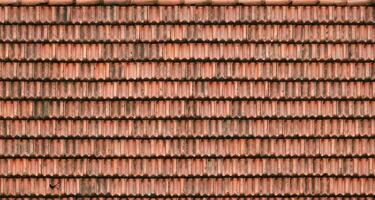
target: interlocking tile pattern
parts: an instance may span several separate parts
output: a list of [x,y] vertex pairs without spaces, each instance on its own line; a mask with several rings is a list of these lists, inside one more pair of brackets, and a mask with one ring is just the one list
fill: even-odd
[[[294,25],[288,27],[290,28],[296,25],[358,25],[375,25],[375,16],[373,10],[373,6],[57,6],[53,7],[49,6],[35,6],[31,7],[23,6],[2,6],[0,9],[1,13],[0,20],[0,24],[17,25],[44,25],[87,25],[91,24],[102,25],[138,25],[139,28],[145,25],[220,25],[231,25],[235,24],[240,25],[248,25],[252,24],[257,25],[267,24],[278,25]],[[329,33],[324,36],[328,37]]]
[[[331,1],[283,1],[166,1],[22,0],[6,1],[0,4],[69,4],[69,6],[0,6],[0,199],[94,199],[98,200],[119,199],[207,199],[306,200],[373,199],[375,191],[375,7],[371,6],[372,1]],[[118,4],[214,4],[210,6],[164,6],[106,5]],[[216,4],[248,4],[256,6],[219,6]],[[72,4],[102,4],[87,6],[71,6]],[[294,6],[306,3],[310,6]]]

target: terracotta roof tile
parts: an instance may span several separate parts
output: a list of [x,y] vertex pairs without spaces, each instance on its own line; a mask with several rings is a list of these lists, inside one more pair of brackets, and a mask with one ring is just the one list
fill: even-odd
[[68,82],[8,82],[0,82],[0,87],[5,89],[0,99],[25,100],[30,99],[43,99],[60,100],[64,99],[75,100],[146,100],[158,99],[161,100],[165,99],[178,100],[188,99],[203,100],[241,100],[335,100],[375,100],[375,82],[272,82],[240,82],[236,81],[226,82],[217,81],[213,82],[202,81],[202,82],[181,81],[177,82],[173,81],[164,81],[166,82],[154,81],[110,82],[76,82],[72,83]]
[[[324,177],[373,177],[375,168],[366,166],[374,166],[375,162],[374,158],[280,158],[256,158],[252,159],[238,158],[220,158],[216,159],[204,158],[162,158],[144,159],[140,158],[134,159],[117,158],[109,159],[57,159],[35,158],[26,160],[20,158],[10,160],[0,159],[2,178],[20,177],[27,178],[38,177],[55,178],[68,177],[81,178],[85,177],[98,178],[102,177],[113,178],[173,178],[184,178],[182,177],[201,178],[248,177],[248,178],[261,177],[307,177],[311,176]],[[290,166],[289,170],[285,171],[281,166]],[[69,166],[76,166],[75,170]],[[15,169],[11,166],[20,166]],[[273,168],[268,166],[280,166]],[[159,166],[153,168],[148,166]],[[165,170],[162,166],[167,166]],[[43,172],[42,176],[39,171]]]
[[372,25],[360,25],[356,26],[346,25],[240,25],[229,25],[225,26],[219,25],[146,25],[142,26],[134,25],[125,26],[121,25],[100,25],[96,26],[88,25],[68,25],[64,26],[58,25],[5,25],[0,27],[2,35],[1,42],[36,43],[107,43],[218,43],[216,42],[226,43],[297,43],[375,43],[375,27]]
[[73,82],[86,81],[103,81],[107,82],[130,81],[216,81],[287,81],[291,82],[296,81],[375,81],[375,65],[370,62],[365,63],[357,62],[346,63],[318,62],[217,62],[129,62],[107,63],[69,63],[47,62],[0,62],[0,80],[46,81],[69,81]]
[[[1,192],[8,194],[7,197],[19,196],[24,197],[36,196],[71,197],[76,195],[87,196],[109,196],[106,194],[111,194],[122,197],[190,197],[243,197],[247,196],[264,197],[297,196],[301,197],[340,196],[340,194],[346,194],[349,196],[369,196],[374,190],[372,186],[375,182],[374,178],[338,178],[328,177],[309,179],[296,177],[288,178],[277,177],[279,178],[219,178],[215,181],[210,178],[170,178],[158,179],[152,178],[148,179],[130,178],[126,179],[116,178],[103,178],[99,179],[89,178],[78,179],[66,178],[62,178],[52,184],[50,178],[36,178],[24,179],[20,178],[8,179],[0,178],[1,185],[19,185],[19,187],[4,187]],[[31,191],[27,185],[36,185],[38,189]],[[344,185],[348,187],[337,187],[337,185]],[[322,186],[316,188],[316,183]],[[279,187],[270,187],[273,185],[279,185]],[[51,185],[49,189],[44,188],[49,185]],[[115,187],[120,185],[125,187]]]
[[[284,24],[295,25],[299,24],[303,25],[316,24],[333,25],[337,24],[344,25],[375,25],[375,17],[372,6],[341,6],[337,7],[333,6],[67,6],[37,6],[29,7],[21,6],[17,7],[9,6],[2,6],[0,9],[0,24],[22,25],[31,24],[46,24],[62,25],[75,24],[80,25],[84,24],[91,25],[168,25],[186,25],[190,24],[213,25],[217,24],[224,25],[242,24],[246,25],[251,24],[257,25],[264,24]],[[41,16],[34,13],[43,13]]]
[[[176,158],[208,158],[212,159],[221,158],[325,158],[355,158],[359,157],[370,158],[375,158],[375,141],[372,139],[327,139],[266,139],[262,138],[250,139],[240,138],[242,139],[191,139],[130,139],[126,140],[120,139],[28,139],[11,140],[5,139],[0,140],[1,148],[0,147],[1,158],[57,158],[61,159],[70,158],[95,158],[99,159],[122,158],[134,158],[138,159],[153,158],[161,158],[165,159]],[[26,148],[13,148],[23,145]],[[351,146],[361,147],[354,150]],[[31,147],[35,148],[30,152]]]
[[[373,1],[363,0],[265,0],[215,1],[85,0],[19,0],[15,1],[0,1],[0,17],[0,199],[15,200],[23,199],[38,200],[53,199],[76,200],[112,200],[129,199],[134,200],[197,199],[310,200],[373,199],[375,192],[375,19]],[[168,6],[150,6],[150,4],[168,4]],[[53,4],[65,4],[65,6],[49,6]]]
[[263,101],[249,100],[244,101],[238,100],[214,100],[210,101],[206,100],[166,100],[142,101],[138,100],[132,101],[76,101],[58,100],[45,101],[11,100],[0,100],[0,112],[1,118],[8,119],[25,119],[29,118],[44,119],[141,119],[172,119],[179,118],[183,119],[188,118],[222,118],[235,119],[248,118],[252,119],[287,118],[359,118],[373,118],[375,115],[375,110],[371,109],[375,106],[375,101],[356,101],[354,100],[342,101],[335,100],[331,101],[279,101],[261,100]]
[[262,119],[254,120],[245,119],[235,120],[225,119],[217,120],[213,119],[163,120],[156,120],[154,119],[144,120],[55,120],[0,120],[0,126],[3,133],[2,138],[94,138],[100,138],[137,139],[158,138],[162,139],[173,138],[246,138],[347,138],[374,138],[375,132],[374,119],[353,120],[343,119],[284,119],[280,120],[272,119]]
[[0,43],[0,61],[14,62],[18,62],[22,61],[27,62],[52,61],[56,62],[60,61],[67,62],[92,62],[121,61],[234,61],[238,60],[243,61],[311,61],[323,62],[327,61],[344,62],[360,62],[358,61],[370,62],[375,59],[375,44],[285,44],[263,43],[259,44],[253,43],[234,43],[230,44],[220,43],[163,43],[152,44],[148,43],[112,44],[62,44],[50,43],[36,44],[14,43]]

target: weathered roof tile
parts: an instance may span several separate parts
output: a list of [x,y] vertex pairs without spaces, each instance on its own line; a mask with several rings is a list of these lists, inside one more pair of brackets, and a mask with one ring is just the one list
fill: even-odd
[[[83,199],[87,200],[154,199],[228,199],[311,200],[371,199],[375,194],[375,72],[374,7],[365,5],[373,1],[335,0],[331,1],[269,0],[256,1],[250,0],[220,1],[78,0],[0,1],[17,6],[0,6],[0,195],[2,199]],[[176,6],[171,4],[201,4],[202,6]],[[168,4],[168,6],[148,6],[144,4]],[[49,6],[52,4],[67,4],[64,6]],[[113,4],[128,4],[119,7]]]

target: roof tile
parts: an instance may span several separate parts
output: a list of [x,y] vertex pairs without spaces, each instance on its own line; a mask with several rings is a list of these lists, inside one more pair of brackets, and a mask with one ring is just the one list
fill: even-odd
[[[374,7],[367,5],[373,1],[314,1],[287,0],[215,1],[84,0],[80,1],[67,0],[33,1],[22,0],[13,2],[14,6],[0,6],[0,195],[2,199],[75,199],[93,200],[148,199],[195,199],[312,200],[371,199],[375,193],[375,108],[375,76]],[[177,6],[172,4],[201,4],[198,6]],[[148,6],[144,4],[168,4],[168,6]],[[1,5],[13,3],[8,1],[1,1]]]
[[[338,24],[357,25],[362,24],[375,25],[375,17],[372,6],[271,6],[194,6],[190,7],[186,6],[95,6],[43,6],[21,7],[4,6],[0,8],[0,24],[59,24],[80,24],[136,25],[157,24],[161,25],[168,24],[199,24],[206,25],[219,24],[223,25],[236,24],[253,24],[257,25],[262,24],[287,24],[291,25],[298,24],[318,24],[333,25]],[[43,15],[35,15],[36,12],[43,12]],[[179,15],[171,15],[171,13],[179,13]],[[319,15],[316,13],[326,13]],[[94,13],[103,13],[97,15]],[[227,13],[226,15],[220,13]]]

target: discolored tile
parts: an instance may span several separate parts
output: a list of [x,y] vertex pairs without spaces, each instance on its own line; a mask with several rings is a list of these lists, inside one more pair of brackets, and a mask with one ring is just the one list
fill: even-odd
[[0,9],[0,199],[118,200],[123,199],[203,199],[306,200],[372,199],[375,193],[375,51],[374,8],[368,0],[355,1],[327,0],[323,1],[277,0],[255,1],[194,1],[60,0],[24,0],[20,1],[2,1]]

